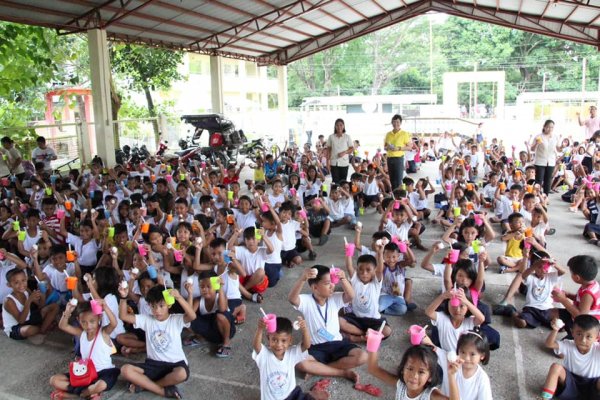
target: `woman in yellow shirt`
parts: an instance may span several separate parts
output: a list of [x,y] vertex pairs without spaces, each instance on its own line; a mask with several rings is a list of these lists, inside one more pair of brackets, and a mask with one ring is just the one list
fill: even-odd
[[404,152],[412,150],[414,145],[411,141],[411,136],[407,131],[401,130],[402,117],[397,114],[392,117],[392,124],[393,130],[387,133],[384,140],[384,148],[387,152],[388,170],[393,191],[400,186],[402,182],[405,169]]

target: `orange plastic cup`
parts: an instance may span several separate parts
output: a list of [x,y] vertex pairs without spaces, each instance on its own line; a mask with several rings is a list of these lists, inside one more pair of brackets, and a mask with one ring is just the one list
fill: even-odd
[[213,188],[213,192],[215,195],[219,195],[220,193],[220,189],[218,187],[214,187],[216,188]]
[[468,202],[467,205],[467,210],[472,211],[474,210],[474,204],[472,202]]
[[227,223],[231,225],[234,224],[235,219],[233,214],[228,214],[227,217]]
[[71,276],[66,278],[66,282],[67,288],[68,290],[72,290],[76,289],[77,285],[78,278],[76,277],[71,277]]
[[172,214],[168,214],[166,219],[168,223],[169,222],[172,222],[173,220],[173,216]]
[[520,203],[515,201],[515,202],[512,203],[513,210],[516,212],[518,212],[520,209],[521,205]]
[[156,179],[156,177],[153,173],[150,177],[151,181],[152,182],[154,183]]
[[500,190],[502,191],[506,190],[506,184],[503,182],[502,181],[499,185]]
[[467,183],[466,187],[468,191],[473,191],[474,189],[474,185],[471,183]]
[[521,171],[520,170],[516,170],[518,171],[515,171],[515,175],[517,179],[520,179],[522,175]]
[[150,224],[148,223],[143,223],[141,227],[141,231],[144,235],[145,234],[149,232]]
[[534,188],[533,185],[527,185],[526,190],[529,193],[533,193]]
[[74,262],[76,258],[75,253],[74,251],[67,251],[66,254],[66,258],[68,262]]
[[525,237],[532,237],[533,235],[533,228],[529,227],[527,229],[526,227],[524,234],[525,232]]
[[64,202],[64,206],[67,211],[70,211],[72,209],[72,205],[71,201],[68,201],[68,200]]

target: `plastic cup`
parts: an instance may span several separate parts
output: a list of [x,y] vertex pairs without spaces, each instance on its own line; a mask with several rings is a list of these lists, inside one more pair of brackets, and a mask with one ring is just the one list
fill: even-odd
[[115,234],[115,228],[113,227],[109,227],[108,230],[108,236],[109,238],[113,238]]
[[259,241],[262,239],[262,235],[260,229],[255,228],[255,238],[258,242]]
[[65,211],[60,209],[56,211],[56,215],[58,219],[63,219],[65,216]]
[[103,310],[102,305],[97,302],[97,301],[93,299],[90,301],[91,309],[92,313],[96,315],[101,315],[103,314]]
[[339,268],[333,267],[331,267],[330,270],[330,275],[331,283],[335,285],[336,284],[338,283],[340,279],[338,275]]
[[483,220],[479,214],[474,214],[474,219],[476,226],[480,226],[483,225]]
[[64,202],[64,206],[67,211],[70,211],[72,208],[72,202],[67,200],[67,201]]
[[212,289],[216,291],[219,290],[220,290],[221,286],[220,277],[216,276],[210,278],[210,281]]
[[397,210],[398,209],[400,208],[400,200],[395,200],[394,203],[393,208]]
[[233,214],[228,214],[226,218],[228,224],[230,225],[234,224],[235,220],[235,218]]
[[525,232],[525,237],[532,237],[533,235],[533,228],[529,227],[527,229],[526,227],[524,234]]
[[471,183],[467,183],[466,187],[468,191],[473,191],[474,189],[474,185]]
[[546,273],[548,273],[550,271],[550,267],[551,267],[549,263],[547,262],[545,262],[542,267],[542,270]]
[[460,253],[460,250],[456,249],[452,249],[449,253],[449,262],[451,263],[455,263],[458,261]]
[[269,210],[269,205],[266,203],[262,203],[261,207],[261,211],[264,212],[268,212]]
[[227,191],[227,199],[229,200],[233,200],[234,198],[234,192],[232,191]]
[[367,352],[373,353],[377,352],[379,348],[384,335],[378,331],[370,329],[368,329],[367,332],[367,341],[366,348]]
[[398,247],[401,253],[406,253],[407,251],[407,244],[405,242],[401,241],[400,241],[396,244],[398,244]]
[[52,193],[52,188],[45,188],[45,193],[47,196],[51,196],[53,192]]
[[180,181],[184,181],[186,178],[186,174],[183,174],[183,173],[179,175]]
[[68,262],[74,262],[76,258],[75,253],[74,251],[70,251],[70,250],[66,252],[66,258]]
[[12,223],[12,227],[13,231],[19,231],[20,229],[20,222],[17,220]]
[[322,192],[327,192],[328,190],[328,185],[324,184],[322,184],[321,188]]
[[143,243],[139,243],[141,244],[138,244],[138,251],[141,256],[145,256],[147,255],[147,251]]
[[78,277],[72,277],[70,276],[66,278],[66,283],[68,291],[69,290],[74,290],[77,286]]
[[514,201],[512,204],[513,210],[516,212],[518,212],[520,209],[521,204],[518,202]]
[[26,237],[26,231],[19,231],[18,234],[18,240],[21,241],[25,241]]
[[183,259],[183,252],[180,250],[175,250],[174,253],[174,258],[176,262],[181,262]]
[[39,289],[41,293],[44,294],[47,292],[47,285],[45,281],[39,281],[38,284],[38,291]]
[[503,182],[502,181],[499,185],[499,189],[502,191],[505,191],[506,189],[506,184]]
[[167,182],[167,183],[171,183],[173,178],[171,174],[170,176],[169,174],[165,176],[165,178]]
[[345,246],[345,255],[351,257],[354,255],[355,249],[355,243],[347,243]]
[[417,346],[415,345],[420,345],[426,334],[426,332],[424,328],[418,325],[411,325],[409,328],[410,337],[410,341],[412,345]]
[[528,250],[532,248],[530,247],[532,247],[530,242],[526,241],[524,241],[524,248]]
[[277,327],[276,318],[277,318],[275,314],[267,314],[263,319],[264,323],[265,321],[266,329],[267,333],[273,333],[276,331]]
[[9,186],[10,182],[8,178],[2,178],[1,181],[1,185],[6,187]]
[[306,219],[307,217],[306,211],[303,209],[302,209],[298,211],[298,215],[303,219]]
[[289,189],[289,192],[292,197],[295,197],[296,195],[296,189],[292,187],[292,188]]
[[171,306],[175,303],[175,299],[174,296],[171,295],[170,290],[171,289],[166,289],[162,291],[163,297],[167,306],[169,307]]
[[365,208],[364,207],[360,207],[359,209],[359,213],[360,215],[364,215],[365,211]]
[[459,207],[454,207],[453,209],[453,213],[455,217],[457,217],[461,215],[461,208]]
[[152,174],[151,173],[150,178],[150,179],[153,184],[156,180],[156,175]]
[[157,277],[157,272],[156,268],[152,265],[150,265],[147,267],[147,271],[151,279],[156,279]]
[[479,254],[481,249],[480,248],[480,241],[478,240],[474,240],[472,243],[472,247],[475,254]]
[[143,223],[141,227],[141,231],[144,235],[145,234],[149,232],[150,224],[148,223]]

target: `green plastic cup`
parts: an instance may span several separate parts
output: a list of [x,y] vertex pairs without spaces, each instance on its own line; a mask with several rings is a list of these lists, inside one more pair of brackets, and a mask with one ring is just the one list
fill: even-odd
[[26,231],[19,231],[18,236],[18,240],[21,241],[25,241],[26,237]]

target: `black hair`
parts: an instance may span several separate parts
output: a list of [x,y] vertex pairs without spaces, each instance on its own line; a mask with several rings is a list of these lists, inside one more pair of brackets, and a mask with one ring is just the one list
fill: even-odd
[[476,223],[474,218],[469,217],[464,220],[461,224],[459,228],[458,233],[457,240],[461,242],[465,242],[462,232],[464,228],[475,228],[477,231],[477,235],[478,237],[482,237],[484,233],[485,226],[483,224],[479,226]]
[[359,256],[357,260],[357,264],[365,263],[366,264],[370,264],[374,266],[377,266],[377,262],[376,258],[372,255],[368,254],[364,254],[360,256]]
[[292,213],[294,212],[296,208],[294,204],[290,201],[285,201],[280,205],[279,212],[286,211],[291,211]]
[[163,287],[158,285],[153,287],[147,292],[147,293],[145,297],[146,302],[150,305],[157,304],[164,300],[163,293]]
[[148,271],[143,271],[139,276],[137,280],[138,284],[140,283],[144,280],[150,280],[156,284],[157,283],[157,279],[152,279],[149,274]]
[[6,281],[10,283],[11,279],[15,276],[21,273],[26,274],[25,270],[17,268],[13,268],[6,273]]
[[[457,286],[457,290],[459,289],[463,289],[465,297],[469,302],[473,303],[472,297],[470,291],[470,289],[464,286]],[[443,312],[444,312],[449,316],[450,316],[449,307],[450,307],[450,303],[448,299],[443,302],[441,308],[442,306]],[[471,311],[467,309],[467,311],[465,315],[465,319],[471,316],[472,315]]]
[[390,242],[384,246],[384,251],[390,251],[399,253],[400,252],[399,248],[396,243]]
[[514,190],[522,191],[523,187],[519,184],[513,184],[510,188],[511,191]]
[[188,204],[188,201],[184,198],[178,198],[175,202],[175,204],[182,204],[186,206],[187,208]]
[[456,346],[458,352],[462,346],[467,345],[474,345],[478,353],[483,354],[483,359],[481,360],[481,364],[485,365],[488,363],[490,356],[490,348],[488,340],[486,336],[480,327],[476,327],[472,330],[461,333]]
[[26,216],[24,216],[28,219],[32,217],[40,218],[40,213],[38,209],[30,208],[27,211]]
[[467,244],[461,241],[456,241],[458,242],[454,242],[450,247],[455,250],[459,250],[460,254],[461,253],[468,248]]
[[120,280],[119,276],[117,272],[114,268],[110,267],[100,267],[95,269],[93,273],[96,282],[98,295],[103,298],[109,294],[118,295],[118,287]]
[[[74,311],[74,314],[78,317],[82,315],[80,314],[87,313],[88,313],[92,311],[91,304],[91,302],[87,301],[80,301],[82,302],[78,302],[77,306]],[[101,323],[101,318],[100,321]]]
[[405,177],[404,179],[403,177],[402,183],[407,186],[409,186],[414,185],[414,181],[413,179],[409,177]]
[[215,249],[222,246],[225,247],[227,247],[227,242],[225,239],[221,238],[213,238],[208,245],[211,249]]
[[53,245],[51,248],[51,254],[52,256],[61,253],[66,254],[67,248],[65,245],[57,244],[59,245]]
[[248,240],[254,238],[255,238],[256,230],[258,228],[252,227],[248,227],[244,229],[243,234],[243,238],[244,240]]
[[336,126],[338,122],[341,122],[344,126],[344,128],[342,132],[345,133],[346,131],[345,127],[345,123],[343,119],[339,118],[335,120],[334,125],[334,129],[333,133],[335,134],[336,133],[335,128],[335,124]]
[[184,228],[188,230],[191,234],[193,231],[192,226],[189,222],[185,221],[182,221],[181,223],[180,221],[176,227],[175,232],[177,232],[180,228]]
[[459,270],[463,270],[467,274],[468,278],[475,282],[478,276],[478,272],[475,267],[471,259],[460,259],[452,266],[451,279],[452,283],[456,283],[456,276]]
[[378,231],[373,234],[372,237],[373,240],[377,240],[381,239],[386,238],[389,240],[391,240],[391,234],[387,231],[383,230],[385,231]]
[[522,218],[523,218],[523,215],[517,212],[513,213],[508,216],[508,222],[509,224],[514,223],[517,219]]
[[401,115],[397,114],[396,114],[392,117],[391,121],[398,120],[401,122],[402,122],[402,118]]
[[426,364],[429,371],[429,379],[426,384],[426,388],[438,386],[441,381],[441,377],[438,368],[437,360],[438,358],[436,354],[431,347],[423,345],[409,347],[404,353],[397,371],[398,379],[404,384],[406,384],[403,375],[403,371],[409,359],[416,359]]
[[293,326],[291,321],[287,318],[283,317],[277,317],[276,320],[276,329],[275,333],[277,334],[284,333],[290,335],[292,335]]
[[41,206],[50,205],[56,205],[57,203],[56,199],[53,197],[47,197],[43,198],[41,204],[43,205]]
[[127,227],[125,224],[121,223],[118,223],[114,225],[115,231],[115,235],[121,234],[123,233],[127,233]]
[[580,276],[583,280],[587,282],[591,281],[595,279],[598,271],[598,267],[596,262],[594,258],[588,255],[578,255],[573,257],[568,260],[567,264],[573,274]]
[[600,330],[600,321],[595,317],[591,315],[587,314],[581,314],[574,318],[573,324],[581,328],[582,330],[587,331],[593,329]]
[[317,274],[316,278],[308,279],[308,283],[310,287],[311,286],[318,283],[325,274],[329,274],[330,272],[330,268],[322,265],[317,265],[312,266],[312,268],[317,269]]
[[213,277],[217,277],[219,275],[213,270],[203,270],[205,271],[200,271],[198,274],[198,281],[203,281],[201,280],[209,279]]

